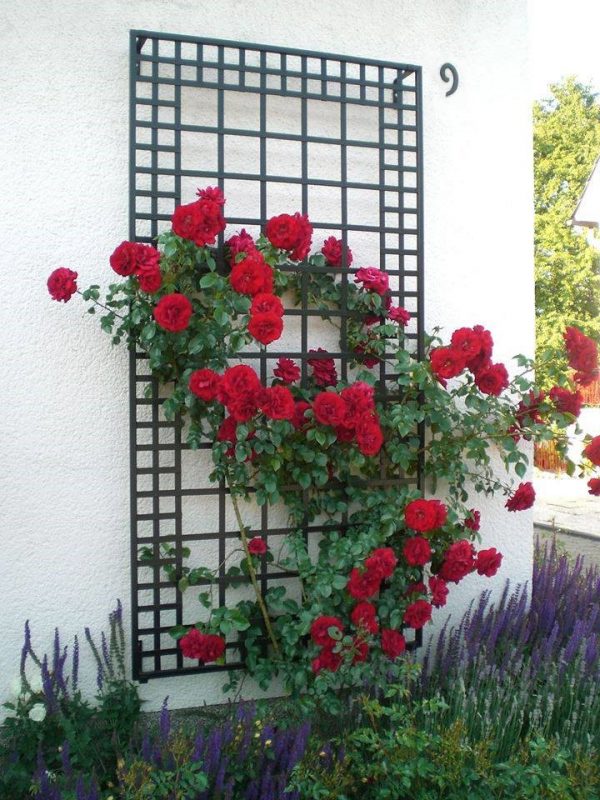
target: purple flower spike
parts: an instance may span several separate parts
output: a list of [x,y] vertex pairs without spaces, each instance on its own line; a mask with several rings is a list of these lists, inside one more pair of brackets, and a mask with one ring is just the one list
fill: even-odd
[[75,635],[74,640],[73,650],[72,665],[72,688],[74,692],[78,690],[79,664],[79,643],[77,635]]
[[169,738],[171,727],[170,713],[168,709],[168,695],[163,702],[160,714],[159,723],[160,740],[162,744],[166,744]]

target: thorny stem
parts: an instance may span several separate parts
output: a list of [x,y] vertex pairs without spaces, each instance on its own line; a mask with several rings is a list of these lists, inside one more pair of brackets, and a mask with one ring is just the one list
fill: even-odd
[[[127,321],[127,318],[121,315],[98,300],[91,298],[84,302],[90,302],[112,314],[119,319],[123,321]],[[148,348],[136,337],[132,335],[131,331],[127,332],[129,342],[133,342],[143,350],[148,353]],[[83,293],[78,289],[76,293],[83,297]],[[176,370],[176,364],[173,364],[173,365]]]
[[513,487],[510,485],[497,478],[489,478],[485,476],[475,472],[466,471],[462,473],[466,478],[470,478],[474,480],[478,480],[485,481],[488,485],[495,484],[501,486],[505,492],[505,493],[509,494],[513,491]]
[[280,649],[272,627],[269,615],[260,588],[259,588],[251,555],[248,548],[248,540],[245,527],[242,518],[237,498],[234,492],[230,475],[229,470],[226,470],[227,481],[230,491],[230,495],[232,502],[248,566],[248,570],[259,607],[264,620],[266,629],[276,654],[280,656]]
[[[86,302],[91,302],[96,305],[102,308],[122,320],[126,322],[126,318],[104,304],[98,300],[90,298]],[[83,297],[83,292],[77,289],[77,293]]]
[[232,703],[235,704],[242,700],[242,693],[245,682],[247,677],[247,672],[243,672],[236,693],[232,699]]

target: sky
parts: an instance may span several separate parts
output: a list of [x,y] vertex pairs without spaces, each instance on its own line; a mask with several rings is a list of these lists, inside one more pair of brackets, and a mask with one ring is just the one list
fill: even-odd
[[531,76],[532,99],[541,99],[549,95],[548,86],[571,74],[576,76],[583,83],[589,84],[600,93],[600,0],[529,0]]

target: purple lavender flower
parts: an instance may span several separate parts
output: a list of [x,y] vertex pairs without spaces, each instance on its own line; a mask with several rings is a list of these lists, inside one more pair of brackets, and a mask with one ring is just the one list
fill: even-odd
[[78,690],[79,663],[79,643],[77,635],[75,635],[74,640],[72,662],[72,671],[71,675],[72,681],[72,687],[74,692]]
[[141,750],[142,757],[146,763],[151,763],[153,754],[151,741],[150,736],[146,731],[142,739]]
[[62,794],[56,785],[51,782],[49,774],[45,769],[39,777],[39,787],[37,792],[35,795],[35,800],[62,800]]
[[76,796],[75,800],[100,800],[100,796],[98,787],[95,781],[93,779],[88,789],[86,789],[84,779],[80,776],[77,781],[76,788]]
[[41,670],[42,685],[46,706],[48,713],[54,713],[57,709],[57,701],[51,674],[50,673],[48,667],[48,659],[45,654],[42,661]]
[[199,761],[202,757],[204,752],[205,742],[204,735],[202,731],[198,731],[195,738],[194,743],[194,749],[191,757],[191,761],[195,762]]
[[104,664],[109,675],[111,679],[114,678],[114,671],[111,658],[106,635],[103,630],[101,633],[101,645],[102,655],[104,660]]
[[168,709],[168,695],[163,702],[160,714],[159,723],[159,727],[160,741],[164,746],[168,741],[171,729],[171,724],[170,713]]
[[62,768],[66,777],[71,778],[73,774],[73,771],[70,756],[70,745],[67,739],[62,744],[61,755]]
[[29,624],[29,620],[26,620],[24,628],[24,643],[21,652],[20,673],[23,684],[27,685],[26,672],[26,662],[31,649],[31,633]]

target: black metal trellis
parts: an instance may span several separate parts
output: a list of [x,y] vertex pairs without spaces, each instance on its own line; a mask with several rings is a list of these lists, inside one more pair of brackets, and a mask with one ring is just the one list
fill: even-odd
[[[390,274],[393,301],[408,308],[415,322],[407,335],[420,355],[423,347],[423,197],[421,70],[418,66],[297,50],[142,31],[130,32],[130,239],[149,242],[168,227],[175,206],[194,199],[193,187],[218,183],[227,197],[226,216],[229,226],[259,228],[275,213],[307,212],[315,228],[313,247],[320,235],[336,234],[352,246],[360,239],[372,250],[370,262]],[[228,642],[226,664],[201,666],[184,661],[168,632],[172,625],[196,621],[193,614],[187,618],[184,597],[164,576],[158,550],[165,542],[175,550],[170,562],[180,570],[185,546],[210,551],[219,566],[218,602],[224,606],[229,595],[223,564],[230,544],[238,540],[239,534],[231,523],[226,489],[189,478],[188,454],[180,424],[162,417],[159,386],[149,373],[145,354],[137,351],[130,360],[132,629],[134,678],[142,680],[161,676],[232,669],[240,666],[239,644]],[[308,307],[305,290],[301,308],[286,311],[286,321],[297,328],[295,346],[279,349],[280,342],[242,355],[255,364],[264,382],[279,356],[292,357],[302,364],[302,381],[306,381],[308,350],[319,346],[313,323],[324,313]],[[340,345],[329,349],[343,380],[348,376],[347,310],[330,313],[340,319]],[[286,533],[285,523],[277,523],[263,506],[255,522],[271,541]],[[292,575],[262,565],[260,579],[263,592],[272,584],[294,580]],[[283,113],[284,125],[273,126],[273,103],[290,102],[296,127]],[[189,524],[185,515],[190,502],[207,511]],[[340,271],[343,296],[353,272],[362,263]],[[139,551],[145,545],[156,553],[152,562],[140,560]],[[256,189],[256,198],[245,206],[234,199]],[[382,384],[393,377],[383,363],[378,369]],[[319,534],[326,526],[315,524],[306,527],[307,535]],[[246,109],[252,107],[253,123],[240,125]],[[276,192],[289,192],[290,200],[282,205]],[[209,456],[211,443],[206,441],[200,453]],[[382,468],[378,486],[388,482]],[[365,160],[359,175],[353,165]],[[420,630],[411,646],[421,644]]]

